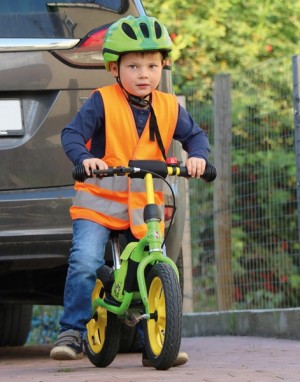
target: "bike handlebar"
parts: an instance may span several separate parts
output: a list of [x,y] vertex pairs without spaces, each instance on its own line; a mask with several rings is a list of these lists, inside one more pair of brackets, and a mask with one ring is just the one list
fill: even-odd
[[[87,178],[91,178],[96,175],[96,177],[102,178],[103,177],[118,176],[122,176],[127,175],[132,178],[144,178],[145,174],[148,172],[152,173],[155,177],[156,174],[164,178],[168,175],[178,176],[185,177],[190,177],[185,166],[175,165],[167,165],[165,162],[153,160],[134,160],[129,162],[129,166],[127,167],[119,166],[121,167],[110,167],[105,170],[93,170],[92,175],[88,176],[83,165],[78,165],[73,168],[72,175],[74,180],[80,182],[84,182]],[[214,181],[217,175],[216,168],[211,164],[207,162],[205,170],[201,177],[204,181],[210,182]]]

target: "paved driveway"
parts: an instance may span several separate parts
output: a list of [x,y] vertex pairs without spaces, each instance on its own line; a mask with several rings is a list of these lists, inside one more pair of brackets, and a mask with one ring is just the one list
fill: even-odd
[[217,336],[215,337],[203,337],[183,338],[181,350],[189,352],[190,360],[186,365],[164,371],[158,371],[152,368],[145,368],[141,366],[141,354],[119,354],[111,365],[105,369],[96,368],[85,358],[79,361],[53,361],[48,357],[50,346],[44,346],[17,348],[0,348],[0,382],[7,382],[13,381],[28,382],[135,382],[165,381],[180,382],[280,382],[284,381],[293,382],[300,382],[300,341],[251,337],[229,337]]

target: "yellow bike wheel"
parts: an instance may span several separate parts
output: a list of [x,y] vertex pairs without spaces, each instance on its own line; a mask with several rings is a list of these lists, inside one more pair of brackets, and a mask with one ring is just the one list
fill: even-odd
[[[118,352],[119,348],[120,338],[121,322],[116,315],[99,306],[94,315],[87,325],[86,351],[89,359],[96,367],[106,367],[113,361]],[[97,280],[92,295],[92,301],[98,298],[105,298],[105,286],[111,279],[110,267],[104,266],[97,271]]]
[[[94,353],[99,353],[103,347],[105,342],[105,332],[107,325],[107,312],[105,308],[98,307],[98,308],[93,318],[88,322],[87,327],[87,339],[90,345],[90,347]],[[105,297],[103,292],[104,288],[103,284],[101,280],[97,279],[96,282],[95,287],[92,294],[92,301],[99,297]]]
[[179,283],[174,269],[169,265],[165,263],[158,263],[152,267],[147,277],[147,293],[150,315],[150,319],[144,323],[145,351],[153,367],[161,370],[165,370],[171,367],[177,356],[180,348],[182,327],[182,298]]
[[166,307],[164,290],[162,282],[160,277],[154,277],[150,285],[148,296],[149,308],[150,312],[155,312],[158,318],[149,320],[147,325],[148,329],[149,340],[152,351],[156,356],[160,354],[163,348],[165,334],[166,328]]

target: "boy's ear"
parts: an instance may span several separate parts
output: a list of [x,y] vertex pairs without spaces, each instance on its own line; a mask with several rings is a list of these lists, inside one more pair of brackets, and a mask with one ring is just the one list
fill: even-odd
[[120,76],[119,75],[118,70],[118,63],[116,62],[110,62],[109,65],[111,73],[116,77]]

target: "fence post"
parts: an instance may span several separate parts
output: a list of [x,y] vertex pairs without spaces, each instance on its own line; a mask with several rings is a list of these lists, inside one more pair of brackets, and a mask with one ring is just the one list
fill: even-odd
[[214,232],[216,265],[216,279],[218,306],[218,310],[228,310],[232,308],[233,300],[233,281],[231,261],[232,254],[231,251],[231,207],[230,203],[231,193],[231,100],[231,79],[229,74],[220,74],[215,76],[214,87],[214,163],[217,169],[218,176],[214,184]]
[[299,73],[300,67],[299,62],[300,56],[298,55],[292,58],[293,74],[293,92],[294,114],[295,141],[296,172],[297,184],[297,203],[298,225],[298,239],[300,243],[300,96],[299,79],[300,75]]
[[[183,296],[183,312],[188,313],[193,312],[193,286],[192,263],[191,238],[190,222],[189,193],[189,182],[186,182],[186,209],[185,222],[183,236],[183,243],[182,247],[183,253],[183,268],[184,280],[183,287],[184,285]],[[184,96],[177,95],[177,98],[181,106],[186,109],[186,97]],[[182,150],[182,160],[184,164],[187,157],[186,152]]]

